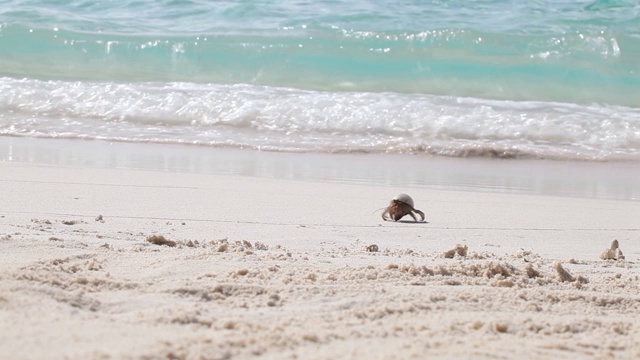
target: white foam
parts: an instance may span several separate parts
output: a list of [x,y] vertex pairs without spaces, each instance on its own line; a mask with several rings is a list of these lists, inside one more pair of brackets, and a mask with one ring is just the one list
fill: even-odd
[[158,142],[247,147],[283,151],[360,152],[421,152],[453,156],[523,157],[599,160],[616,159],[638,159],[640,155],[640,109],[595,104],[585,105],[564,103],[507,101],[413,94],[345,92],[322,92],[248,85],[218,85],[183,83],[129,83],[20,80],[3,77],[0,81],[0,134],[42,137],[60,137],[147,142]]

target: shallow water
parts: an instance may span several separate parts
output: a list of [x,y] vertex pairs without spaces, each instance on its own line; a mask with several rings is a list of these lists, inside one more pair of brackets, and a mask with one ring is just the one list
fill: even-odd
[[420,154],[459,157],[580,160],[593,161],[640,161],[640,17],[640,5],[631,1],[468,1],[300,1],[296,2],[248,1],[211,2],[163,0],[92,2],[81,0],[63,2],[12,0],[0,5],[0,136],[36,137],[146,143],[181,144],[293,152]]

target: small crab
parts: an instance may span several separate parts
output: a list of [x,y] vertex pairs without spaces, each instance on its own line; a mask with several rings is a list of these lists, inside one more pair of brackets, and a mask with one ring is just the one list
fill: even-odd
[[385,210],[382,215],[382,219],[386,221],[392,220],[397,221],[407,215],[410,215],[414,221],[418,221],[414,214],[415,213],[421,216],[421,222],[425,221],[425,216],[423,212],[414,208],[414,204],[413,200],[409,195],[405,194],[399,194],[391,200],[390,204]]

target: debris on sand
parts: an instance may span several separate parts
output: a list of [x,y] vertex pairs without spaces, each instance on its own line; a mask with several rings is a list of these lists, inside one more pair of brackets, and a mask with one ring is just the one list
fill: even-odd
[[255,249],[260,250],[268,250],[268,246],[258,241],[259,242],[255,242],[254,245]]
[[576,284],[585,284],[589,282],[588,279],[583,277],[584,276],[579,276],[575,277],[566,270],[564,268],[559,261],[554,264],[554,267],[557,272],[559,281],[562,282],[576,282]]
[[458,244],[452,249],[445,252],[444,255],[445,258],[453,258],[457,255],[462,256],[460,257],[465,257],[467,256],[468,248],[466,245],[462,246]]
[[174,241],[169,240],[164,237],[165,236],[159,235],[154,235],[147,237],[146,241],[153,244],[158,245],[165,245],[171,247],[175,247],[177,243]]
[[613,240],[609,249],[606,249],[601,253],[600,258],[604,260],[617,260],[617,261],[626,259],[619,247],[619,244],[618,240]]
[[541,277],[541,276],[540,272],[533,268],[532,264],[531,263],[527,263],[524,268],[526,274],[528,278],[536,278]]
[[575,280],[575,279],[569,272],[564,269],[560,262],[556,262],[554,266],[558,274],[559,280],[562,282],[571,282]]

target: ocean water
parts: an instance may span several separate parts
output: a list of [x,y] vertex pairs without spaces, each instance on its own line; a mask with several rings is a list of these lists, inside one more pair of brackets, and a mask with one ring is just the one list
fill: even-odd
[[416,0],[218,1],[179,0],[93,1],[7,0],[0,2],[0,136],[141,143],[161,143],[293,152],[423,154],[440,156],[640,162],[640,4],[636,1],[610,0],[536,0],[420,1]]

